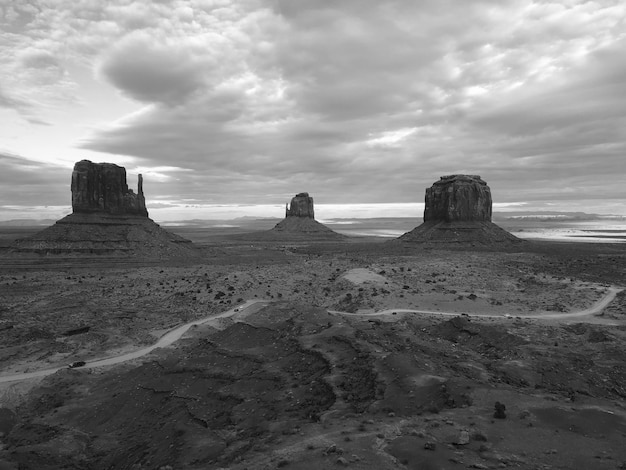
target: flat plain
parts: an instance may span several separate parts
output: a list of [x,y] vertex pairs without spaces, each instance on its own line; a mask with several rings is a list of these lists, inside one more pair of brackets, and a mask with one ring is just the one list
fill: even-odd
[[[175,232],[197,243],[198,257],[182,260],[56,256],[0,258],[0,468],[150,469],[397,468],[422,469],[507,468],[530,469],[626,469],[626,294],[626,244],[530,242],[507,248],[479,246],[458,247],[406,244],[356,236],[345,241],[263,240],[226,230],[177,227]],[[194,322],[179,340],[138,357],[109,366],[91,366],[98,359],[120,357],[154,344],[170,330]],[[0,232],[1,256],[12,239],[30,233],[27,227]],[[3,378],[45,370],[54,372],[39,378],[1,382]],[[496,412],[496,402],[505,405],[504,415]],[[84,367],[68,368],[68,364],[83,362]]]

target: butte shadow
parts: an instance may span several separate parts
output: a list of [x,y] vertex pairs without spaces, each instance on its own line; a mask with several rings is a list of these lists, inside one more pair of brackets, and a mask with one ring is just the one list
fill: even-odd
[[464,246],[464,245],[505,246],[525,243],[516,237],[492,222],[492,198],[489,186],[478,175],[450,175],[443,176],[429,188],[426,189],[425,202],[424,221],[421,225],[397,238],[394,242]]
[[139,174],[138,189],[137,193],[128,188],[125,168],[111,163],[93,163],[87,160],[83,160],[75,164],[72,175],[71,188],[73,213],[58,221],[53,225],[27,238],[16,240],[9,251],[9,255],[58,255],[67,256],[96,255],[112,257],[127,256],[149,258],[186,258],[199,256],[190,241],[163,229],[148,217],[143,189],[143,177]]

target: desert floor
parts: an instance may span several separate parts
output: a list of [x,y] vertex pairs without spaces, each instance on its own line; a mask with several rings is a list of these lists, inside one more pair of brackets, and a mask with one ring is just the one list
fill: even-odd
[[[626,244],[525,243],[510,249],[427,247],[361,239],[343,242],[263,241],[181,232],[199,245],[198,257],[182,261],[96,258],[0,258],[0,378],[60,368],[46,377],[0,383],[0,469],[152,469],[395,468],[426,469],[507,468],[532,469],[626,469],[626,296],[622,291],[597,313],[575,316],[626,287]],[[178,325],[201,320],[174,343],[123,363],[97,367],[93,362],[146,348]],[[496,401],[505,405],[505,418],[494,417]],[[66,364],[85,360],[86,366],[69,370]]]

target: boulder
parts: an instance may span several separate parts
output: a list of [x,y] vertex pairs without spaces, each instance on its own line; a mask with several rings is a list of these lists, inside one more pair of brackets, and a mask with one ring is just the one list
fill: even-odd
[[115,215],[133,215],[148,217],[143,189],[143,179],[141,173],[138,178],[138,191],[135,195],[132,189],[128,188],[125,168],[111,163],[94,163],[88,160],[83,160],[76,163],[73,170],[71,183],[72,201],[72,208],[74,213],[105,213]]
[[292,199],[289,205],[286,205],[286,218],[291,217],[301,217],[313,219],[315,218],[314,213],[314,205],[313,198],[306,192],[296,194]]

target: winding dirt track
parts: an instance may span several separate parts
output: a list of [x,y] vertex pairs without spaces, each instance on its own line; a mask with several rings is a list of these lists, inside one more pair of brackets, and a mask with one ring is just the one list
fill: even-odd
[[[172,344],[181,338],[191,327],[201,325],[217,319],[229,317],[256,304],[268,304],[267,300],[249,300],[242,304],[219,314],[190,322],[175,328],[169,331],[160,338],[157,342],[150,346],[125,354],[94,360],[86,363],[82,368],[93,368],[117,364],[144,356],[156,349],[166,347]],[[19,374],[4,376],[0,376],[0,383],[4,383],[18,381],[47,376],[67,367],[56,367],[53,368]]]
[[504,318],[511,317],[528,319],[547,320],[565,320],[594,315],[598,314],[609,304],[613,301],[616,295],[624,289],[613,286],[608,288],[606,295],[589,308],[583,310],[565,313],[543,312],[538,312],[534,314],[504,313],[488,314],[469,312],[448,312],[412,309],[388,309],[376,312],[368,312],[356,313],[328,310],[329,313],[353,316],[377,316],[401,313],[412,313],[445,316],[454,316],[465,315],[474,317],[489,318]]
[[[377,312],[367,313],[354,313],[328,310],[329,313],[350,316],[366,317],[397,314],[398,313],[412,313],[445,316],[454,316],[465,315],[486,318],[503,318],[510,317],[541,320],[547,319],[554,320],[564,320],[594,315],[599,313],[624,289],[616,287],[610,287],[604,297],[587,309],[566,313],[541,312],[536,314],[528,314],[524,315],[503,313],[497,314],[486,314],[466,312],[448,312],[408,309],[389,309]],[[153,345],[126,354],[99,359],[87,363],[81,368],[93,368],[114,365],[144,356],[156,349],[169,346],[180,339],[191,327],[201,325],[217,319],[229,317],[256,304],[267,304],[271,302],[267,300],[249,300],[242,304],[219,314],[190,322],[175,328],[166,333]],[[53,368],[13,375],[0,376],[0,383],[6,383],[42,377],[52,374],[67,367],[57,367]]]

